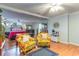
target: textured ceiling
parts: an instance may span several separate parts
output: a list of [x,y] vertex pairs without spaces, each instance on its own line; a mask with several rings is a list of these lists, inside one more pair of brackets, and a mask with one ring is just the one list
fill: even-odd
[[[70,3],[62,4],[61,6],[63,9],[54,10],[56,9],[53,7],[56,7],[49,3],[6,3],[4,4],[0,4],[1,5],[7,6],[15,9],[21,10],[27,12],[34,13],[32,14],[40,15],[46,17],[50,16],[54,16],[66,13],[70,12],[68,13],[70,13],[74,12],[79,11],[79,3]],[[5,7],[5,9],[6,9],[6,8]]]

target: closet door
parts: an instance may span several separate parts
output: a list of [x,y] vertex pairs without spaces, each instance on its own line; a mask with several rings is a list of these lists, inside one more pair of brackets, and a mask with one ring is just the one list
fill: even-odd
[[69,19],[69,42],[72,44],[79,45],[79,13],[72,13],[74,14],[70,14]]

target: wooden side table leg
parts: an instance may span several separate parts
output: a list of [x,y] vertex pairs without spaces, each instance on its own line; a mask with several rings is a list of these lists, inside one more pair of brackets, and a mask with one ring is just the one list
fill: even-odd
[[2,54],[2,49],[0,49],[0,57]]

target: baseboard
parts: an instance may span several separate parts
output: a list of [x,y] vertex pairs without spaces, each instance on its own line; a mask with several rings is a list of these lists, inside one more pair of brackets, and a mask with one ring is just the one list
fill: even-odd
[[61,41],[61,43],[67,44],[76,45],[74,46],[79,46],[79,44],[70,42],[68,43],[69,42],[65,42]]
[[70,44],[67,42],[60,41],[60,43],[66,44]]
[[[67,42],[60,41],[60,43],[66,44],[70,44]],[[57,42],[52,40],[52,42],[58,43]]]
[[70,42],[70,44],[74,45],[79,46],[79,44]]
[[[60,41],[60,43],[67,44],[76,45],[74,46],[79,46],[79,44],[70,42],[69,43],[67,42]],[[52,42],[58,43],[57,42],[52,40]]]

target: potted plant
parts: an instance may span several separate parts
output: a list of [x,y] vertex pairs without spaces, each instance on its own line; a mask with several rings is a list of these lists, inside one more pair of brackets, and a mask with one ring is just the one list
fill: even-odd
[[5,38],[4,33],[4,27],[2,25],[2,20],[1,16],[2,10],[0,8],[0,56],[1,54],[1,50],[2,42],[3,42]]

